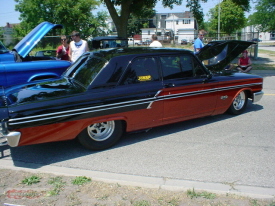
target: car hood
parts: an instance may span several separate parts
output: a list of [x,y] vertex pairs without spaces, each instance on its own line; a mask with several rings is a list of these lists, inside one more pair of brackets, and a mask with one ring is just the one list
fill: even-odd
[[[84,90],[83,88],[71,82],[69,79],[65,78],[59,78],[61,79],[56,79],[47,81],[43,81],[35,84],[31,83],[14,86],[5,88],[5,92],[6,100],[4,103],[8,106],[12,105],[21,104],[35,103],[47,100],[51,100],[59,98],[63,96],[70,95],[72,95],[79,92]],[[0,107],[3,106],[3,102],[0,106]]]
[[63,26],[59,24],[53,24],[49,22],[42,22],[37,26],[20,41],[14,48],[21,57],[25,58],[29,53],[37,44],[40,40],[42,38],[52,29],[59,28],[63,28]]
[[209,70],[214,71],[219,71],[223,70],[225,66],[229,64],[233,60],[243,51],[247,49],[250,45],[255,44],[254,42],[235,40],[231,40],[227,41],[214,41],[210,42],[202,48],[198,54],[196,54],[199,59],[204,62],[205,65]]

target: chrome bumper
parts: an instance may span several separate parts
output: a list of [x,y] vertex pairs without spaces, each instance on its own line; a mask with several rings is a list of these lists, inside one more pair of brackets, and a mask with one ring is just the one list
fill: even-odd
[[254,103],[260,101],[262,97],[264,94],[264,92],[262,91],[254,93],[253,94],[253,101]]
[[3,123],[1,124],[0,125],[0,146],[8,145],[12,147],[14,147],[18,146],[20,140],[21,134],[20,132],[10,132],[6,130],[5,130],[4,126],[5,127]]

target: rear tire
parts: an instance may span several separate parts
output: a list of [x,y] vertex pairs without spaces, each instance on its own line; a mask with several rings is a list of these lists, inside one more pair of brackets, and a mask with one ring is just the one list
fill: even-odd
[[245,91],[241,91],[234,99],[229,109],[228,110],[229,113],[235,115],[241,114],[245,110],[247,103],[248,99],[247,95]]
[[123,133],[123,125],[122,121],[107,121],[105,122],[96,123],[91,125],[90,125],[83,130],[77,137],[79,141],[82,145],[88,149],[93,150],[103,150],[109,148],[118,142],[121,137]]

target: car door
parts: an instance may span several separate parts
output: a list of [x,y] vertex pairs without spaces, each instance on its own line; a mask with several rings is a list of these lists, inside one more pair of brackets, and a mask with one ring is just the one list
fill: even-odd
[[190,54],[185,54],[181,55],[171,55],[159,56],[162,70],[164,88],[160,94],[158,94],[164,98],[164,114],[163,121],[171,122],[182,119],[183,120],[203,116],[211,115],[215,108],[216,104],[216,95],[215,88],[218,83],[216,80],[207,77],[207,72],[200,62]]
[[156,56],[140,56],[142,57],[137,57],[131,60],[130,63],[125,71],[118,87],[115,88],[113,92],[119,94],[120,101],[128,102],[129,107],[125,108],[127,111],[131,111],[129,118],[128,124],[129,128],[134,128],[133,130],[141,128],[145,128],[152,127],[158,125],[162,122],[163,102],[157,100],[156,96],[163,87],[158,63]]

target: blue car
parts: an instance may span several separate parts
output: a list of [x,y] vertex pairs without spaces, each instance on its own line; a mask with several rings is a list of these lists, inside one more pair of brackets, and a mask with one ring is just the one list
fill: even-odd
[[37,26],[16,45],[12,51],[9,51],[0,41],[0,87],[4,87],[26,83],[43,79],[48,79],[53,78],[60,77],[63,72],[72,64],[67,61],[61,61],[53,60],[52,57],[46,56],[33,56],[29,55],[30,52],[37,44],[51,29],[62,28],[63,26],[59,24],[53,24],[49,22],[43,22]]

